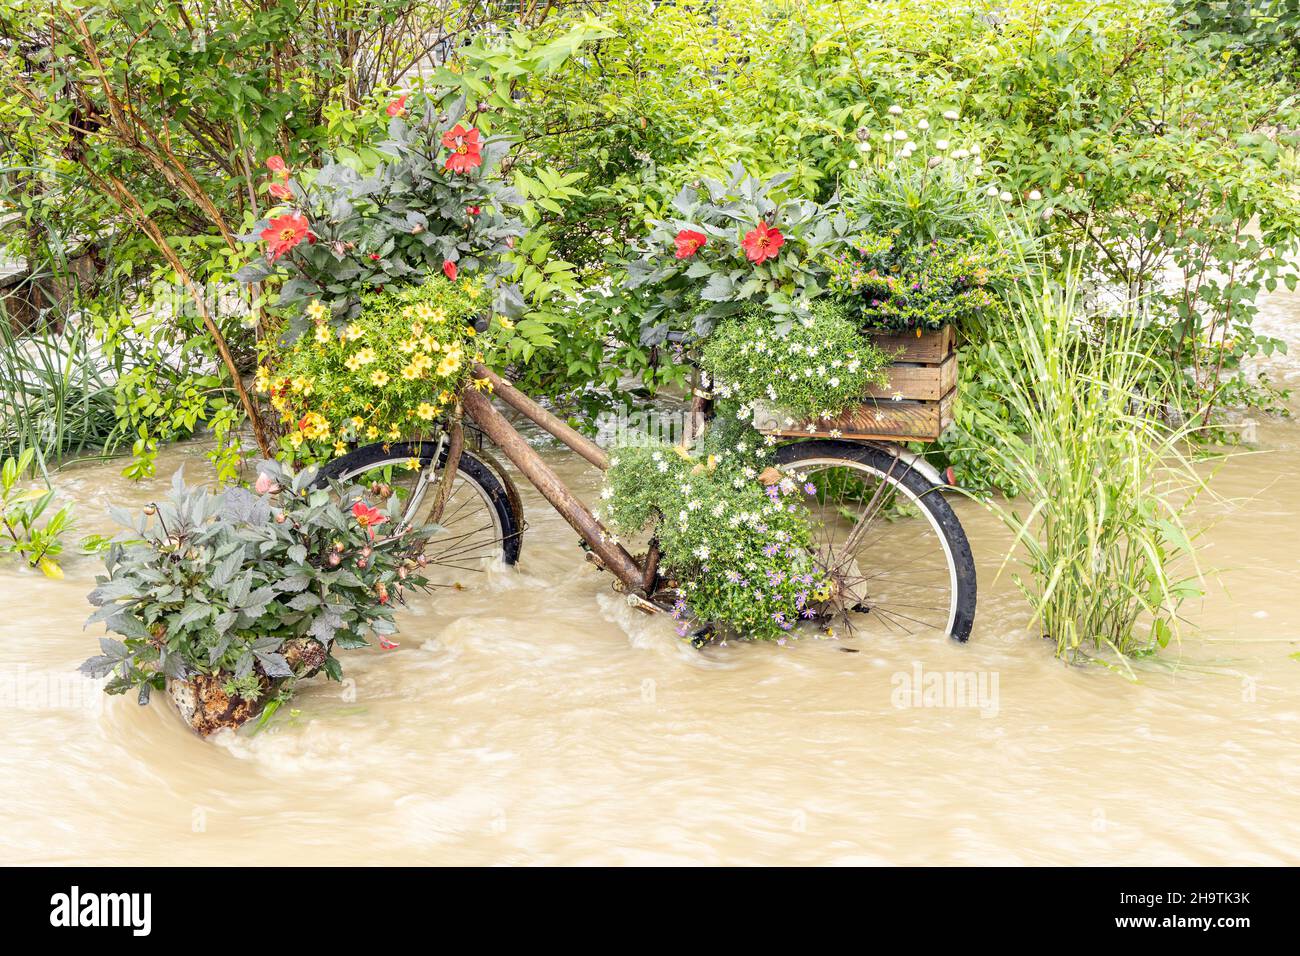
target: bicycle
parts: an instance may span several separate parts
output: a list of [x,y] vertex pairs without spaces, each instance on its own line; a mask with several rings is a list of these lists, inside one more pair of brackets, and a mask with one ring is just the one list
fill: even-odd
[[[806,501],[815,536],[815,559],[832,581],[831,592],[818,615],[824,625],[837,618],[851,627],[865,620],[880,621],[888,630],[910,634],[938,630],[961,642],[968,640],[975,613],[976,575],[970,547],[957,516],[942,494],[946,482],[924,459],[893,443],[811,439],[777,446],[775,467],[783,474],[814,482],[819,492]],[[432,439],[363,446],[334,460],[322,469],[318,480],[337,479],[356,483],[381,500],[395,494],[407,500],[398,527],[432,525],[438,530],[424,543],[427,566],[474,573],[492,558],[511,566],[519,560],[526,526],[520,497],[507,471],[484,445],[493,444],[577,532],[592,561],[611,575],[632,606],[651,613],[670,610],[677,593],[659,571],[659,550],[652,538],[644,556],[636,557],[612,537],[482,391],[466,389],[458,409]],[[605,451],[481,363],[473,374],[490,382],[495,396],[602,471],[610,466]],[[707,639],[707,623],[696,635]]]

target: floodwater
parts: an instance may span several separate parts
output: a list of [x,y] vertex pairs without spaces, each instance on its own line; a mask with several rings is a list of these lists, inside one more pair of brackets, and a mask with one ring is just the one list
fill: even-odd
[[[979,565],[981,595],[974,636],[966,647],[937,637],[872,636],[692,650],[667,622],[629,610],[584,559],[569,528],[525,486],[529,526],[520,567],[477,576],[466,591],[420,599],[404,618],[400,649],[345,652],[346,686],[316,680],[260,735],[203,742],[192,735],[162,700],[142,708],[131,698],[107,698],[72,672],[95,648],[96,631],[82,629],[97,560],[71,556],[61,583],[5,565],[0,573],[0,863],[34,863],[855,864],[1300,864],[1300,760],[1300,606],[1295,583],[1300,564],[1300,422],[1258,422],[1256,453],[1229,460],[1214,483],[1223,500],[1202,505],[1211,593],[1187,610],[1191,630],[1157,662],[1139,665],[1136,682],[1098,668],[1066,667],[1027,629],[1028,611],[1007,578],[994,582],[1007,542],[996,522],[971,501],[956,502]],[[156,481],[135,485],[117,476],[121,463],[74,466],[61,474],[60,489],[77,502],[81,534],[109,531],[107,504],[142,505],[165,490],[167,475],[184,461],[192,477],[206,475],[201,448],[166,451]],[[1268,360],[1274,379],[1300,388],[1300,297],[1276,294],[1264,303],[1262,326],[1290,341],[1293,355]],[[909,681],[970,672],[983,693],[974,701],[913,697]],[[574,456],[550,448],[546,455],[589,501],[598,481]]]

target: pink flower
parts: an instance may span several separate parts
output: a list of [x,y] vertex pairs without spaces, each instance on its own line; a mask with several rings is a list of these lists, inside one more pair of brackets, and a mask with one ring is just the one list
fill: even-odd
[[744,235],[742,245],[748,259],[756,264],[761,264],[766,260],[776,257],[785,240],[779,229],[769,226],[764,222],[760,222],[757,227]]
[[388,518],[379,509],[367,506],[363,501],[356,501],[352,508],[352,514],[359,525],[370,533],[372,538],[374,534],[374,528],[384,523]]
[[454,173],[466,173],[482,165],[481,144],[480,132],[474,127],[467,128],[458,123],[441,138],[442,145],[451,151],[445,162],[445,168]]
[[691,257],[701,248],[707,244],[707,237],[698,231],[687,229],[682,229],[675,238],[676,249],[675,254],[677,259],[683,259]]
[[268,475],[264,473],[259,473],[255,483],[254,488],[257,494],[262,495],[270,493],[276,486],[275,481]]
[[306,239],[314,241],[308,220],[300,215],[287,215],[270,220],[269,227],[261,232],[261,238],[267,243],[269,258],[273,262]]

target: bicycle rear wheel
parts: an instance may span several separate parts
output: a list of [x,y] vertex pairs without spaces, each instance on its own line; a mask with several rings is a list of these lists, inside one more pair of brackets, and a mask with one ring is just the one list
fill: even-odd
[[852,630],[877,628],[885,632],[908,635],[939,632],[966,642],[972,628],[976,599],[976,576],[972,553],[959,520],[937,486],[907,461],[879,447],[832,440],[812,440],[777,448],[777,466],[797,481],[814,485],[816,493],[804,496],[813,530],[815,558],[831,580],[831,598],[822,606],[822,620],[838,619]]
[[[482,572],[498,559],[508,565],[517,563],[522,545],[523,519],[516,496],[510,494],[504,482],[484,462],[469,451],[462,451],[453,485],[435,529],[424,542],[423,553],[428,563],[427,574],[433,586],[460,586],[467,573]],[[329,463],[321,470],[318,481],[332,479],[361,485],[370,501],[385,504],[394,495],[404,504],[397,528],[428,525],[448,453],[437,440],[366,445]]]

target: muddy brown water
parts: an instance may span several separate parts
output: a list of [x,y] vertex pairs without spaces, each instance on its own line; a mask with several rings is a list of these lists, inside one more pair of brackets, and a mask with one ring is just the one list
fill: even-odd
[[[1300,862],[1300,660],[1296,575],[1300,567],[1300,422],[1259,421],[1255,453],[1223,465],[1214,486],[1224,500],[1204,503],[1206,566],[1216,569],[1208,597],[1188,608],[1193,630],[1132,682],[1102,670],[1063,666],[1027,628],[1028,612],[1007,578],[993,583],[1007,542],[997,523],[972,502],[956,503],[975,550],[982,590],[972,643],[882,635],[693,651],[662,621],[630,611],[586,564],[567,525],[525,487],[529,527],[520,568],[479,575],[462,594],[419,600],[404,619],[400,649],[347,652],[345,687],[317,680],[300,693],[294,710],[257,735],[200,742],[160,700],[147,707],[104,695],[71,672],[95,647],[96,630],[82,630],[97,560],[73,556],[60,583],[3,564],[0,574],[0,861],[7,863],[548,863],[1247,864]],[[141,505],[164,492],[167,479],[133,485],[110,463],[74,466],[61,475],[60,491],[77,502],[80,534],[109,531],[107,504]],[[1300,297],[1276,294],[1264,302],[1262,325],[1291,343],[1293,355],[1269,359],[1268,370],[1281,383],[1300,387]],[[974,674],[975,700],[910,693],[918,675]],[[591,501],[598,480],[574,455],[550,449],[550,461]],[[161,455],[160,477],[184,462],[192,475],[205,475],[201,448],[180,446]]]

